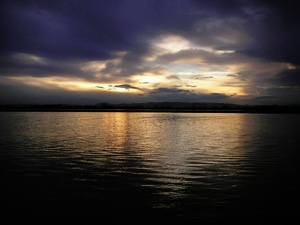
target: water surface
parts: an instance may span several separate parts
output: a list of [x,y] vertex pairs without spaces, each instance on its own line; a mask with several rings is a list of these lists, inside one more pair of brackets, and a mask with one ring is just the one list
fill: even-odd
[[204,222],[204,224],[229,222],[239,224],[282,224],[295,217],[298,212],[299,189],[298,180],[300,140],[299,136],[300,122],[300,115],[261,114],[177,113],[73,112],[1,112],[0,117],[0,161],[3,174],[2,178],[1,205],[8,212],[28,218],[33,219],[40,215],[47,220],[55,218],[79,221],[84,223],[105,221],[114,222],[124,221],[131,222],[185,222],[195,223]]

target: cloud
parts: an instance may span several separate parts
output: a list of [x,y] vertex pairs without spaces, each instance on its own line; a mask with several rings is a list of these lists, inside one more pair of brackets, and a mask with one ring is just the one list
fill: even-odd
[[149,92],[148,95],[153,98],[157,100],[164,101],[186,101],[190,102],[195,101],[193,102],[202,101],[223,101],[229,98],[229,96],[223,94],[217,93],[206,94],[200,93],[196,93],[192,91],[174,88],[158,88]]
[[195,75],[195,79],[200,80],[202,80],[214,78],[213,76],[199,75]]
[[188,84],[184,86],[189,87],[190,87],[194,88],[198,86],[196,85],[192,85]]
[[123,88],[128,90],[132,89],[141,90],[141,89],[132,85],[128,84],[123,84],[121,85],[114,85],[114,87],[119,88]]
[[175,75],[171,75],[167,77],[167,79],[174,80],[180,80],[179,76]]
[[114,17],[114,11],[115,5],[106,1],[97,2],[95,6],[92,0],[84,2],[78,1],[73,2],[71,6],[68,2],[58,3],[51,3],[44,1],[29,1],[23,5],[21,1],[7,2],[1,5],[1,13],[5,20],[3,24],[4,35],[1,41],[4,46],[4,50],[19,52],[27,52],[52,58],[69,59],[99,59],[108,58],[112,50],[122,48],[127,45],[128,39],[122,38],[115,24]]
[[271,101],[269,100],[273,101],[278,99],[278,97],[274,96],[257,96],[259,97],[255,97],[250,100],[254,100],[255,102],[258,101]]
[[[243,1],[229,0],[225,2],[220,0],[191,0],[181,1],[161,0],[141,1],[137,0],[127,1],[80,1],[66,2],[29,0],[25,2],[20,0],[1,2],[0,9],[0,82],[14,81],[14,85],[40,87],[39,93],[48,86],[68,90],[74,89],[72,93],[77,96],[74,87],[82,87],[81,91],[89,92],[89,87],[98,94],[104,94],[107,88],[129,90],[138,91],[155,98],[159,97],[171,99],[213,99],[220,100],[222,96],[239,95],[250,95],[258,101],[260,96],[274,96],[266,92],[277,89],[278,95],[297,96],[299,84],[300,46],[300,31],[299,27],[300,16],[294,1]],[[210,94],[211,92],[218,92],[221,96]],[[147,85],[147,90],[139,87]],[[13,83],[5,83],[9,86]]]
[[252,35],[254,41],[252,45],[245,46],[243,50],[244,53],[251,56],[278,62],[289,62],[293,64],[300,65],[300,59],[299,55],[300,43],[299,44],[300,33],[299,25],[300,17],[295,2],[289,0],[285,1],[262,1],[262,5],[265,9],[263,14],[259,18],[253,26],[249,26],[249,31]]
[[145,96],[137,96],[133,95],[129,92],[112,92],[103,90],[95,91],[91,90],[83,91],[76,91],[64,89],[57,87],[52,87],[46,90],[44,87],[34,86],[29,85],[11,80],[2,79],[0,82],[0,87],[1,91],[0,98],[0,104],[67,104],[96,104],[100,102],[104,102],[108,101],[112,103],[135,102],[142,102],[150,100],[143,97]]
[[257,2],[229,0],[225,3],[219,0],[209,1],[171,1],[167,0],[143,2],[134,0],[121,2],[109,1],[76,1],[71,4],[64,2],[59,3],[55,2],[27,0],[25,5],[22,1],[8,1],[1,4],[2,23],[1,48],[3,52],[21,52],[42,55],[48,58],[97,60],[111,58],[114,51],[126,51],[130,50],[134,52],[144,48],[146,41],[167,32],[183,36],[190,39],[196,43],[216,49],[233,49],[273,60],[298,62],[299,54],[295,49],[299,49],[298,41],[300,33],[298,27],[299,15],[295,9],[295,2],[288,1],[280,2],[261,1]]
[[286,86],[296,87],[296,86],[300,87],[300,68],[295,68],[297,69],[293,69],[285,70],[280,73],[275,77],[273,82],[277,84],[277,85]]
[[[111,58],[111,53],[117,51],[128,51],[137,52],[144,48],[146,41],[167,32],[190,38],[205,45],[224,48],[228,40],[240,40],[247,29],[240,31],[243,27],[242,20],[238,20],[224,13],[219,16],[210,9],[214,8],[221,12],[228,8],[222,8],[218,5],[207,2],[199,3],[192,1],[178,1],[174,2],[169,0],[144,2],[134,0],[122,2],[108,1],[74,1],[71,5],[65,2],[59,3],[50,3],[46,1],[35,1],[29,0],[25,4],[20,1],[10,1],[1,5],[1,14],[5,22],[2,24],[3,32],[1,43],[4,51],[22,52],[35,54],[50,58],[95,60]],[[218,38],[222,33],[223,39]],[[242,9],[236,7],[238,12]],[[228,34],[226,38],[223,37]]]

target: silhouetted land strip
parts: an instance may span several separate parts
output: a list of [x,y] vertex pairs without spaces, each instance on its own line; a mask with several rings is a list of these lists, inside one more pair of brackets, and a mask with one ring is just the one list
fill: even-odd
[[0,111],[43,112],[175,112],[202,113],[269,113],[292,114],[300,114],[300,105],[243,105],[220,103],[194,103],[172,102],[150,102],[148,103],[125,103],[119,104],[101,103],[93,105],[77,105],[55,104],[41,105],[37,104],[17,105],[0,105]]

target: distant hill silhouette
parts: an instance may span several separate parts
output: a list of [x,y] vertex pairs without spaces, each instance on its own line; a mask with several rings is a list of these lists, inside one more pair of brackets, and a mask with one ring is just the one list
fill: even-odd
[[29,104],[7,105],[0,105],[0,111],[100,111],[104,111],[108,112],[110,111],[141,112],[145,111],[146,112],[195,112],[235,112],[258,113],[300,113],[300,105],[243,105],[223,103],[190,102],[156,102],[134,103],[123,103],[115,104],[103,102],[93,105],[81,105],[59,104],[47,104],[43,105],[37,104]]

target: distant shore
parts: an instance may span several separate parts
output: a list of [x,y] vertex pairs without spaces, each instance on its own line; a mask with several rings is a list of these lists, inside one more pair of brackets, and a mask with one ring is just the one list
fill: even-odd
[[104,102],[92,105],[81,105],[59,104],[22,104],[0,105],[0,111],[13,112],[19,111],[22,112],[161,112],[184,113],[267,113],[296,114],[300,114],[300,105],[243,105],[224,103],[189,102],[156,102],[134,103],[125,103],[113,104]]

